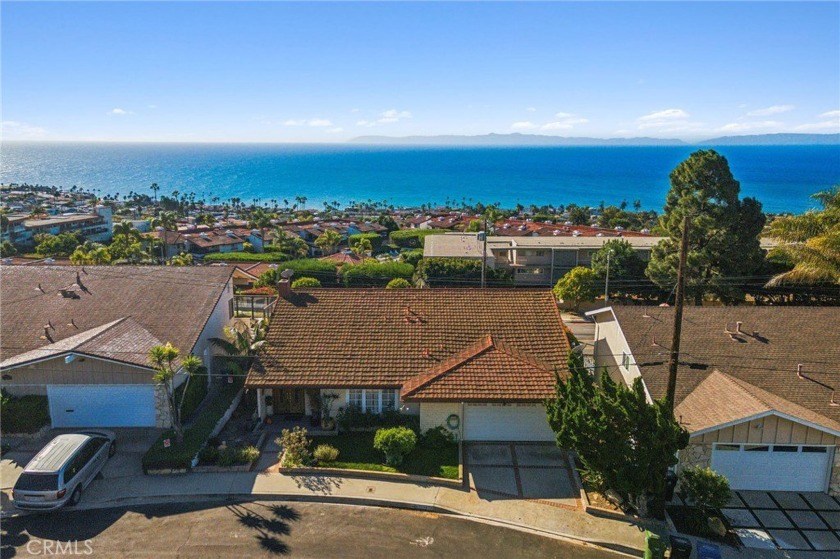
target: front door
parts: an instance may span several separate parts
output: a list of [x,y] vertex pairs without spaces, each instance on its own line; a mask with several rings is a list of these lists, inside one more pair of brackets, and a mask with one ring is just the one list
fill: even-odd
[[297,388],[275,388],[273,391],[273,406],[275,414],[282,415],[303,415],[305,412],[305,390]]

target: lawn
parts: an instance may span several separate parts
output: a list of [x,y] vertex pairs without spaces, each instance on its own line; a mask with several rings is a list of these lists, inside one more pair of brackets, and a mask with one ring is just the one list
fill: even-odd
[[50,423],[48,400],[46,396],[32,395],[17,397],[8,397],[4,395],[0,409],[2,416],[0,420],[3,434],[26,433],[34,433],[44,426]]
[[442,447],[427,447],[419,443],[412,453],[406,456],[402,464],[396,468],[384,465],[384,455],[373,448],[374,431],[367,432],[350,432],[332,436],[313,436],[312,450],[321,444],[330,444],[339,450],[338,461],[324,465],[324,467],[403,473],[452,479],[458,479],[459,467],[458,444],[453,444]]

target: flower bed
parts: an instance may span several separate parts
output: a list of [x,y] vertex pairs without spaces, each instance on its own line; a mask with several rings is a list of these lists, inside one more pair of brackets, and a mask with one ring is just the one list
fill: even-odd
[[[190,469],[194,458],[230,407],[242,387],[242,379],[238,380],[232,384],[226,384],[221,387],[213,400],[209,402],[188,428],[184,429],[184,437],[182,442],[177,442],[174,430],[165,431],[146,453],[143,457],[142,462],[144,473],[155,473],[159,471],[170,472],[184,472]],[[168,439],[171,445],[167,448],[164,443]]]

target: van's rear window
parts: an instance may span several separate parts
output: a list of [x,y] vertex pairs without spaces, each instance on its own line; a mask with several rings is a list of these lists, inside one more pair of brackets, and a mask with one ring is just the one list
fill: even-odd
[[55,491],[58,487],[58,476],[55,474],[30,474],[24,473],[19,477],[15,487],[16,489],[30,491]]

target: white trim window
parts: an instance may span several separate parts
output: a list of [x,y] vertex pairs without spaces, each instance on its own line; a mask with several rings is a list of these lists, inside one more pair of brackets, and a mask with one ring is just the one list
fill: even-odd
[[398,401],[397,390],[391,389],[348,389],[346,393],[346,403],[349,405],[355,405],[364,413],[380,413],[391,410],[396,410],[398,406]]

